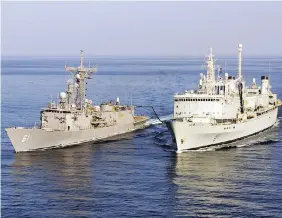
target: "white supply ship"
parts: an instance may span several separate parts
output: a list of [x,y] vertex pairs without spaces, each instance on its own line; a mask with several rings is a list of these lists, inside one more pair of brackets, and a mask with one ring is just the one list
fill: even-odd
[[92,100],[86,98],[86,82],[93,73],[97,71],[97,68],[85,68],[83,61],[83,51],[81,51],[80,62],[80,66],[76,67],[69,67],[65,66],[65,70],[71,72],[72,78],[67,83],[67,87],[65,92],[61,92],[59,101],[55,102],[51,99],[48,107],[41,110],[41,115],[40,126],[32,128],[16,127],[6,128],[6,131],[11,141],[16,152],[30,151],[70,146],[90,141],[96,141],[106,139],[106,138],[144,128],[148,117],[144,116],[138,116],[134,115],[135,106],[130,105],[120,105],[119,97],[115,102],[107,102],[100,105],[92,105]]
[[238,45],[238,73],[236,78],[225,73],[223,77],[215,78],[215,61],[211,49],[206,61],[206,75],[200,74],[199,86],[197,90],[186,91],[182,94],[175,93],[174,98],[174,113],[173,120],[166,122],[166,124],[169,129],[176,144],[178,153],[187,150],[192,150],[213,145],[231,142],[257,133],[273,126],[277,119],[278,108],[282,103],[271,90],[268,76],[261,76],[261,85],[257,86],[255,77],[250,87],[246,86],[242,74],[242,44]]

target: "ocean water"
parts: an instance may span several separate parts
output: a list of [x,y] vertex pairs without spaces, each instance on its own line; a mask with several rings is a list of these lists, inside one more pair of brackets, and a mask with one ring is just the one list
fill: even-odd
[[[3,128],[13,126],[32,126],[39,121],[40,109],[46,106],[50,99],[50,94],[55,99],[60,91],[64,91],[69,75],[64,70],[64,63],[79,66],[79,58],[47,57],[5,57],[2,61],[2,112],[1,139],[2,159],[1,209],[2,217],[178,217],[282,217],[282,134],[280,121],[282,114],[279,109],[278,121],[270,130],[240,141],[230,144],[178,154],[173,149],[170,136],[166,127],[159,123],[150,109],[138,108],[136,113],[149,115],[151,124],[148,128],[120,136],[102,143],[87,143],[82,145],[61,149],[16,154]],[[169,119],[173,111],[173,93],[197,87],[200,72],[204,72],[203,57],[143,58],[92,57],[85,60],[98,65],[99,70],[87,84],[87,97],[93,100],[94,104],[99,104],[104,101],[115,100],[118,96],[122,104],[153,105],[155,109],[162,119]],[[260,76],[269,75],[273,90],[282,99],[282,57],[245,57],[243,71],[248,84],[254,76],[260,84]],[[218,64],[226,65],[226,71],[231,75],[236,75],[236,57],[219,57]]]

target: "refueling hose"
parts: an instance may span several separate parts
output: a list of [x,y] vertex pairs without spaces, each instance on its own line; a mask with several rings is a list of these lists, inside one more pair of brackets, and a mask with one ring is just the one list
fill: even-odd
[[157,118],[161,123],[165,125],[165,122],[160,119],[155,110],[154,107],[149,105],[150,106],[134,106],[137,107],[148,107],[152,108],[153,111]]

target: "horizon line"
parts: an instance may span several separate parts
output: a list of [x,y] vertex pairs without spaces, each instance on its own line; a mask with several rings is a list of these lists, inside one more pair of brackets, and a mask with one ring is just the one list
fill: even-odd
[[[87,54],[83,56],[86,57],[96,57],[101,58],[99,57],[108,58],[155,58],[159,58],[157,57],[166,58],[172,58],[191,57],[203,57],[207,56],[205,54],[185,55],[96,55],[92,54],[88,55]],[[1,60],[2,58],[13,57],[59,57],[79,57],[79,54],[75,55],[73,54],[69,55],[65,54],[54,55],[50,54],[46,55],[38,54],[24,54],[14,55],[16,54],[10,55],[2,55],[1,53]],[[245,54],[242,56],[249,57],[263,57],[267,56],[272,57],[282,57],[282,54]],[[222,57],[236,57],[239,55],[235,54],[214,54],[215,56]]]

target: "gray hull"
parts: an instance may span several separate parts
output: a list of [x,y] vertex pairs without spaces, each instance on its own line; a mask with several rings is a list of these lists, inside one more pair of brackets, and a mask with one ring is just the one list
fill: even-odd
[[144,128],[146,120],[133,124],[119,125],[88,130],[72,131],[49,131],[41,129],[13,128],[7,128],[6,131],[11,141],[16,152],[21,152],[39,150],[55,148],[64,147],[80,144],[85,142],[102,140],[113,136],[122,134],[133,131],[139,129]]

